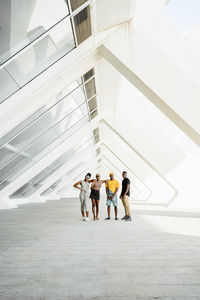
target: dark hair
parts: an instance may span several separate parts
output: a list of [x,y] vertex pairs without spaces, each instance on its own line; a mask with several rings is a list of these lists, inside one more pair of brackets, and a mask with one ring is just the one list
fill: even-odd
[[91,173],[88,173],[85,175],[91,177]]
[[127,174],[127,172],[125,171],[121,172],[124,174]]

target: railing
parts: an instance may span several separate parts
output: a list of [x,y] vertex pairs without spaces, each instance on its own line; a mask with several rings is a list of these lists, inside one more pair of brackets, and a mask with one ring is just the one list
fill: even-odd
[[22,46],[17,47],[18,50],[14,50],[10,57],[6,54],[0,66],[0,80],[1,84],[0,95],[0,104],[2,103],[12,95],[18,91],[35,78],[65,56],[77,46],[77,40],[74,19],[80,12],[82,10],[89,6],[91,1],[87,1],[73,12],[69,3],[69,14],[65,16],[42,33],[40,33],[33,38],[31,42],[27,41],[23,41]]
[[[74,158],[74,154],[78,153],[84,149],[85,149],[86,144],[93,141],[94,137],[90,135],[87,139],[83,138],[72,150],[65,153],[50,165],[36,176],[27,182],[10,196],[10,198],[14,198],[27,196],[27,194],[32,187],[36,185],[37,185],[33,192],[35,192],[45,180],[54,173],[58,171],[61,167],[65,167],[72,158]],[[45,170],[49,172],[45,173]],[[20,192],[17,192],[21,190],[24,190]],[[54,167],[56,164],[56,168]]]

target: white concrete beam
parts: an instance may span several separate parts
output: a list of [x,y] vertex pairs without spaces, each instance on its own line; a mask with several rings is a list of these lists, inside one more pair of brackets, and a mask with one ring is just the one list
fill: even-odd
[[152,103],[163,113],[180,129],[195,143],[199,146],[200,146],[200,134],[193,128],[176,112],[162,99],[133,72],[135,71],[132,70],[126,65],[115,55],[106,47],[102,44],[99,48],[99,52],[115,69],[119,72],[132,84]]

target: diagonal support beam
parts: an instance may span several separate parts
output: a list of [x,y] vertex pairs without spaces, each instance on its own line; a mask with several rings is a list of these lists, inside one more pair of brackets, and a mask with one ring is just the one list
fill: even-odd
[[181,130],[196,144],[200,147],[200,134],[193,128],[165,102],[152,90],[127,66],[116,56],[106,47],[104,45],[100,45],[98,49],[100,54],[120,73],[132,84],[152,103],[163,113]]
[[101,146],[105,147],[116,159],[117,157],[117,161],[118,159],[126,168],[128,170],[143,184],[149,191],[149,195],[147,199],[150,198],[153,193],[152,189],[139,177],[137,176],[135,172],[131,169],[130,168],[116,153],[114,153],[110,147],[104,143],[102,143]]
[[126,139],[122,136],[107,122],[103,119],[99,122],[105,124],[108,128],[120,138],[126,145],[142,159],[145,163],[161,177],[172,189],[174,192],[174,196],[171,198],[172,199],[165,204],[167,206],[171,204],[174,200],[177,197],[178,193],[177,189],[159,172],[148,160],[133,147]]
[[[109,159],[104,155],[102,155],[102,159],[103,157],[112,167],[116,169],[119,174],[121,174],[121,171],[117,168],[118,167],[114,165],[110,160],[111,159]],[[131,183],[137,191],[138,192],[137,196],[142,192],[137,188],[135,184]]]

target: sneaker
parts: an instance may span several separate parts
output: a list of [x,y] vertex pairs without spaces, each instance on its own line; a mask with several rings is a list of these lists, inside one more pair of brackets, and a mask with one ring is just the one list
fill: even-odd
[[122,218],[121,219],[121,220],[125,220],[127,216],[126,215]]
[[99,220],[99,217],[96,217],[96,220]]
[[85,217],[82,217],[82,221],[85,221]]
[[87,217],[86,216],[85,221],[90,221],[89,217]]
[[110,220],[110,217],[106,217],[108,218],[105,218],[105,220]]
[[118,220],[117,216],[116,218],[115,216],[115,220]]
[[126,221],[132,221],[131,217],[129,217],[124,220]]
[[97,220],[95,216],[93,219],[93,221],[96,221]]

